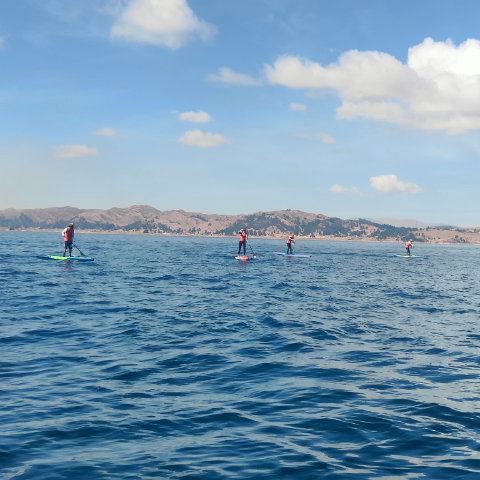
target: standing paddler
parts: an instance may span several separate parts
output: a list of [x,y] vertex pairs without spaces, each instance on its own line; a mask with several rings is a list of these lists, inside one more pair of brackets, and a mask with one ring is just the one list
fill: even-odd
[[248,236],[247,233],[246,229],[242,229],[237,233],[239,234],[239,238],[238,255],[240,255],[242,247],[243,247],[243,254],[245,257],[246,253],[246,245]]
[[292,254],[293,254],[293,250],[292,247],[295,243],[294,233],[290,233],[287,239],[286,246],[287,244],[287,255]]
[[407,256],[411,256],[411,248],[413,248],[413,242],[411,240],[407,240],[409,241],[406,241],[405,246]]
[[62,233],[64,242],[64,258],[66,255],[67,249],[69,250],[69,254],[70,258],[72,255],[72,251],[74,236],[74,224],[70,223],[63,231]]

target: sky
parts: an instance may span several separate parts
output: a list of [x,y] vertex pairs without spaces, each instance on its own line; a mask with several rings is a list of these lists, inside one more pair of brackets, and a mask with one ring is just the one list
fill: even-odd
[[397,3],[380,0],[87,0],[1,0],[0,11],[0,208],[37,208],[68,205],[83,208],[105,208],[147,204],[162,210],[180,209],[210,213],[232,214],[291,208],[345,218],[403,218],[465,226],[480,225],[477,205],[480,201],[480,1],[406,0]]

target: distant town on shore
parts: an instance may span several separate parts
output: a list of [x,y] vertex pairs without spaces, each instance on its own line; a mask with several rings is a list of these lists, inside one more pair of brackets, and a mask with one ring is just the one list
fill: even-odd
[[480,228],[462,228],[451,226],[423,226],[419,227],[403,226],[381,223],[365,219],[344,219],[296,210],[270,211],[236,215],[205,214],[179,210],[161,211],[148,205],[136,205],[125,208],[97,209],[83,209],[71,207],[58,207],[38,209],[10,209],[0,210],[0,229],[5,230],[44,230],[59,229],[73,221],[77,228],[90,231],[123,232],[151,234],[193,235],[206,236],[228,236],[236,234],[242,228],[247,227],[250,235],[271,238],[281,237],[291,232],[300,237],[316,239],[325,239],[402,241],[408,239],[419,242],[440,243],[460,243],[471,244],[480,243]]

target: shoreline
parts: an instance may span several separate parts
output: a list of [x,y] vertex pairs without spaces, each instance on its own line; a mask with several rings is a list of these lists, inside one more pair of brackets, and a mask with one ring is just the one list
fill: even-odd
[[[85,230],[78,230],[77,233],[85,234],[108,235],[127,235],[146,236],[163,237],[208,238],[229,238],[236,239],[238,235],[201,234],[163,233],[150,232],[146,233],[142,231],[106,230],[95,230],[87,229]],[[296,240],[307,241],[333,241],[371,243],[404,243],[404,240],[388,239],[362,238],[345,237],[325,236],[312,237],[296,236]],[[19,228],[11,229],[7,227],[0,227],[0,233],[55,233],[60,235],[60,229],[31,228]],[[455,246],[462,245],[475,246],[480,245],[480,242],[453,242],[438,240],[436,241],[417,241],[413,243],[420,244],[448,245]],[[285,240],[286,235],[272,236],[252,236],[249,237],[256,240]]]

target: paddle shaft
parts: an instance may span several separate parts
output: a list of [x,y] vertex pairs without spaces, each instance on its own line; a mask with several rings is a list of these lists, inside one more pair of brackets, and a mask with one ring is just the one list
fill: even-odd
[[73,244],[74,247],[80,252],[81,256],[87,256],[79,249],[81,248],[78,248],[76,244]]
[[250,246],[250,241],[247,241],[247,243],[254,257],[256,256],[256,254],[251,245]]

